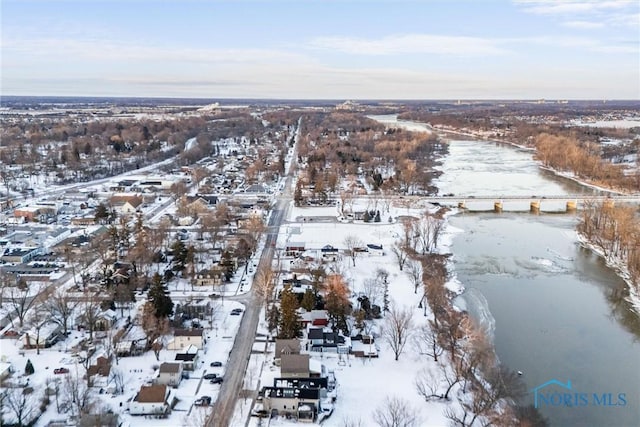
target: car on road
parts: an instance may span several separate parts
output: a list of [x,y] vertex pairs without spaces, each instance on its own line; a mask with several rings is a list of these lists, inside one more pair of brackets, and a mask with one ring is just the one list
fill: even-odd
[[212,384],[221,384],[223,382],[223,378],[221,377],[215,377],[209,382]]
[[69,373],[69,369],[65,368],[57,368],[55,369],[54,370],[54,374],[64,374]]
[[217,374],[213,373],[208,373],[210,374],[206,374],[202,377],[206,380],[212,380],[216,378],[217,378]]
[[218,361],[213,361],[215,362],[211,362],[210,365],[212,367],[220,367],[222,366],[222,362]]

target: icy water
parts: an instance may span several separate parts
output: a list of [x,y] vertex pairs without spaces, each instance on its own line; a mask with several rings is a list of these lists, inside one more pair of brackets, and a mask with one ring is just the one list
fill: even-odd
[[[464,213],[450,218],[451,225],[462,231],[453,240],[452,250],[456,276],[467,289],[457,302],[466,307],[492,337],[500,361],[511,369],[521,371],[529,392],[522,403],[535,404],[537,395],[539,409],[553,426],[640,426],[640,320],[624,299],[626,291],[624,282],[597,257],[577,244],[575,230],[576,216],[568,214],[534,214],[506,212],[501,214],[487,213]],[[574,194],[593,191],[540,170],[529,152],[485,141],[451,141],[449,154],[443,163],[439,185],[440,193],[514,195]],[[535,393],[532,389],[555,380]]]

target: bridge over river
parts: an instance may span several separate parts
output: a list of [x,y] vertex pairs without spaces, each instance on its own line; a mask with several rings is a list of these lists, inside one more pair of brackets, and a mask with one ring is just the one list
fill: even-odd
[[532,212],[548,211],[553,212],[566,211],[571,212],[592,203],[603,203],[609,207],[613,207],[617,203],[627,203],[640,204],[640,194],[626,195],[603,195],[581,194],[563,195],[472,195],[408,196],[393,196],[392,200],[399,202],[404,201],[419,201],[448,206],[454,206],[472,211],[483,211],[492,210],[498,212],[505,210],[516,211],[528,210]]

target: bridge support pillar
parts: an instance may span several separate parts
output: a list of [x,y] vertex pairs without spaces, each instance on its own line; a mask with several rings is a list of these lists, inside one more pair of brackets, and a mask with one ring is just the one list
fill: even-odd
[[530,212],[535,214],[539,214],[540,210],[540,206],[541,202],[538,200],[534,200],[530,202]]
[[575,200],[570,200],[566,202],[566,211],[569,212],[575,212],[577,209],[577,201]]
[[610,199],[607,199],[603,201],[603,208],[609,210],[613,209],[615,204],[614,200]]
[[459,201],[457,205],[458,207],[458,208],[462,209],[466,209],[466,206],[464,201],[460,201],[460,203]]
[[495,201],[494,204],[494,212],[499,213],[501,213],[503,210],[503,205],[502,201]]

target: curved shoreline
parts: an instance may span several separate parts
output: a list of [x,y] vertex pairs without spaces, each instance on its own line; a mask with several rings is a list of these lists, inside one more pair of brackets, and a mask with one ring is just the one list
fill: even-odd
[[[626,283],[629,294],[626,299],[639,317],[640,315],[640,289],[637,289],[631,280],[631,276],[628,271],[628,266],[625,260],[619,259],[608,259],[593,243],[589,241],[583,236],[577,233],[580,244],[602,258],[607,266],[614,271],[616,275],[622,279]],[[628,194],[621,191],[599,186],[583,180],[570,174],[559,171],[553,168],[542,165],[538,160],[534,160],[538,163],[538,168],[551,173],[558,178],[567,179],[581,186],[603,192],[621,195]],[[536,152],[534,148],[526,147],[510,141],[484,138],[480,136],[461,132],[449,131],[442,132],[462,136],[483,142],[493,142],[507,145],[528,151]],[[439,135],[439,130],[433,129]],[[460,284],[462,288],[464,293],[464,285]]]

